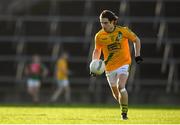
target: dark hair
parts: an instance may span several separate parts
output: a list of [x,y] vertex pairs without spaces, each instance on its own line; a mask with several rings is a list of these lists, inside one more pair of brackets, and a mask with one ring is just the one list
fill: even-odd
[[119,17],[115,15],[112,11],[108,10],[103,10],[101,14],[100,13],[100,18],[106,18],[110,21],[115,21],[116,22],[118,18]]

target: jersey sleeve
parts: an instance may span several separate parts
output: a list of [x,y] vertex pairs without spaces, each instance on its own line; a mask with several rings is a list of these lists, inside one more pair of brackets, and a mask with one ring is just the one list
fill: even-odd
[[99,36],[100,35],[96,34],[95,39],[95,49],[99,49],[99,51],[102,47],[102,44],[101,46]]
[[125,37],[133,42],[135,42],[135,41],[137,37],[135,33],[131,31],[128,27],[125,27],[124,30],[124,35]]

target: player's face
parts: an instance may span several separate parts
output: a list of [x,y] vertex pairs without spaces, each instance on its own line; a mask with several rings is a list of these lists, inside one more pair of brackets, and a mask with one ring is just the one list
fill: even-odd
[[109,18],[100,18],[100,22],[103,29],[107,32],[112,32],[114,29],[114,24],[112,20],[111,22],[107,19]]

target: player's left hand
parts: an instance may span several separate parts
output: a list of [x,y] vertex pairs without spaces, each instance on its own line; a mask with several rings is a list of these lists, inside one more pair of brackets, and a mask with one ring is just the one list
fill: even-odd
[[135,60],[137,64],[140,64],[144,61],[143,60],[141,56],[137,56],[136,58],[135,56]]

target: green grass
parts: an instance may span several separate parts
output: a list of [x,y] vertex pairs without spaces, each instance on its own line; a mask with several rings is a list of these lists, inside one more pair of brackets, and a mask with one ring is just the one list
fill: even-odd
[[50,124],[48,123],[55,124],[109,124],[180,124],[180,107],[176,106],[177,107],[171,106],[157,106],[159,107],[151,106],[134,106],[129,108],[129,120],[125,121],[121,120],[120,117],[119,107],[116,105],[71,105],[67,106],[63,105],[36,105],[38,106],[32,105],[17,105],[13,104],[15,105],[0,105],[0,123],[3,124]]

